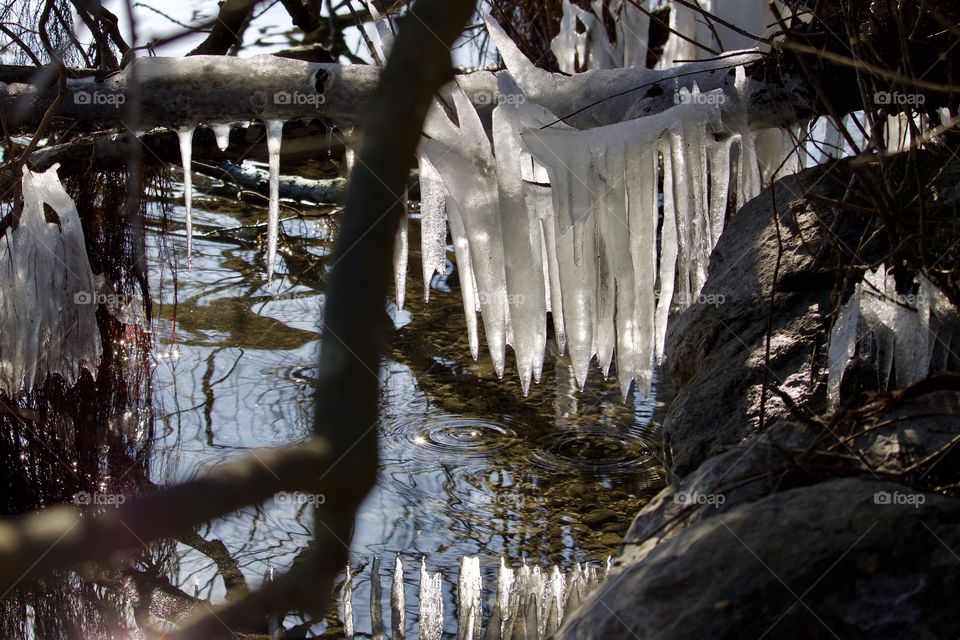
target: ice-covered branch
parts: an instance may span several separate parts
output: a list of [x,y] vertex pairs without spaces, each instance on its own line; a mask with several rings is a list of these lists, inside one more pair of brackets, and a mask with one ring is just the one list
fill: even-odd
[[[142,97],[139,120],[141,128],[273,119],[284,120],[323,118],[350,123],[364,110],[382,70],[375,66],[313,63],[272,56],[239,57],[192,56],[184,58],[145,58],[101,82],[93,77],[70,78],[67,82],[68,93],[56,115],[74,121],[74,127],[80,130],[122,125],[129,113],[132,77],[136,76]],[[695,83],[703,93],[720,88],[736,105],[733,68],[744,64],[751,68],[764,65],[764,55],[747,50],[714,60],[689,63],[663,71],[634,67],[591,71],[571,77],[538,69],[524,57],[497,24],[488,20],[491,33],[513,78],[530,100],[542,104],[577,128],[589,128],[661,112],[674,105],[680,88],[692,89]],[[754,82],[746,108],[754,128],[781,126],[811,114],[811,96],[799,79],[780,82]],[[25,83],[22,70],[7,77],[0,73],[0,100],[12,132],[33,129],[54,98],[54,92],[38,93],[37,86]],[[492,75],[484,71],[460,75],[461,86],[475,104],[489,109],[496,86]]]

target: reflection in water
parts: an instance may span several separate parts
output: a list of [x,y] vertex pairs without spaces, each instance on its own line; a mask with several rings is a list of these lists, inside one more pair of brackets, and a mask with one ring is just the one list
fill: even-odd
[[[650,423],[654,404],[637,396],[623,405],[616,381],[592,372],[586,392],[578,392],[566,360],[549,354],[542,381],[523,399],[514,370],[497,380],[488,357],[470,360],[453,267],[437,279],[429,306],[422,303],[422,287],[409,282],[407,311],[393,314],[397,330],[391,352],[382,367],[381,478],[361,509],[350,546],[353,566],[366,566],[379,555],[389,567],[398,555],[411,568],[425,556],[429,570],[441,572],[447,634],[455,628],[454,581],[462,555],[479,556],[485,588],[490,589],[501,556],[510,563],[555,564],[567,571],[578,562],[600,562],[615,551],[634,513],[662,484],[655,429]],[[248,454],[251,448],[283,446],[304,439],[312,428],[311,389],[322,332],[324,256],[329,254],[328,222],[305,217],[287,222],[281,248],[283,278],[267,284],[258,247],[244,239],[195,236],[192,269],[178,269],[173,256],[185,255],[180,236],[149,237],[156,345],[149,365],[151,394],[138,410],[151,416],[142,421],[104,420],[98,424],[121,424],[115,441],[77,441],[85,448],[69,453],[91,481],[114,477],[119,463],[110,461],[118,450],[141,466],[137,474],[123,474],[138,487],[170,484],[194,476],[200,469]],[[235,512],[176,541],[153,546],[133,572],[115,578],[109,597],[139,604],[137,622],[155,625],[197,598],[219,601],[289,567],[312,540],[312,507],[307,501],[275,500]],[[29,448],[38,472],[51,467],[52,494],[22,502],[20,511],[63,499],[81,486],[34,444]],[[198,193],[193,213],[195,229],[236,227],[256,221],[262,212],[236,207],[205,211]],[[370,633],[368,571],[352,584],[358,633]],[[412,627],[418,616],[417,575],[405,575],[406,617]],[[41,614],[7,597],[7,618],[22,626]],[[74,578],[72,600],[95,604],[101,596],[90,591],[91,580]],[[134,406],[129,400],[112,405],[98,395],[91,410],[103,418],[101,402],[123,415]],[[102,625],[80,635],[56,631],[39,637],[105,637]],[[13,419],[3,416],[5,437],[28,438]],[[67,578],[41,588],[47,596],[67,587]],[[350,468],[334,468],[345,484],[350,482]],[[287,627],[305,622],[296,614],[284,620]],[[6,443],[8,452],[23,448],[19,441]],[[59,603],[50,605],[60,616],[67,608]],[[65,423],[60,438],[77,428]],[[317,633],[325,625],[305,625]],[[167,583],[151,589],[150,581]]]

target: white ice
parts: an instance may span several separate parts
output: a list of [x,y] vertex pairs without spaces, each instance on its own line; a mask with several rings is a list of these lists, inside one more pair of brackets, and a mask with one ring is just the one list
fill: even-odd
[[482,589],[482,576],[480,572],[480,566],[479,557],[463,556],[460,561],[460,570],[458,580],[458,623],[457,640],[480,640],[481,627],[483,616]]
[[[43,172],[32,172],[24,166],[22,182],[23,206],[18,227],[7,230],[0,240],[0,325],[6,329],[0,333],[0,391],[12,398],[21,392],[30,392],[52,375],[60,375],[68,386],[74,386],[83,368],[95,376],[103,352],[95,314],[97,309],[95,278],[88,259],[78,211],[57,177],[58,164]],[[59,220],[59,225],[46,222],[43,205],[51,206]]]
[[354,636],[354,623],[353,604],[352,600],[353,594],[353,589],[351,569],[348,562],[345,571],[345,576],[338,604],[338,616],[343,627],[345,637],[350,638]]
[[840,312],[838,318],[830,332],[830,343],[828,353],[828,378],[827,391],[828,403],[831,408],[836,407],[839,400],[840,387],[844,372],[855,354],[861,310],[861,296],[860,289],[858,285]]
[[230,124],[220,123],[212,124],[211,127],[215,135],[217,146],[221,151],[225,151],[229,145],[229,137],[231,129]]
[[443,181],[436,169],[425,156],[421,155],[419,159],[419,176],[421,200],[420,215],[421,255],[425,301],[429,303],[430,285],[434,274],[444,273],[446,263],[447,216]]
[[182,164],[184,192],[185,217],[187,241],[187,255],[188,267],[192,259],[192,169],[191,165],[192,157],[192,140],[195,127],[190,126],[177,129]]
[[267,139],[269,175],[268,233],[267,260],[267,279],[271,280],[275,269],[279,229],[279,181],[280,155],[282,140],[283,121],[277,120],[269,120],[265,122]]
[[403,575],[403,565],[401,559],[398,554],[395,560],[394,572],[391,584],[391,636],[393,640],[402,640],[405,636],[405,597]]
[[456,204],[468,245],[487,343],[496,373],[502,378],[505,362],[505,347],[510,333],[502,234],[499,212],[499,198],[495,163],[490,143],[477,111],[459,87],[454,87],[453,96],[459,127],[455,126],[440,109],[434,109],[427,121],[426,132],[430,137],[421,142],[420,152],[426,155],[442,176],[448,198],[448,214],[451,218],[451,232],[453,228],[451,201]]
[[[395,287],[395,297],[397,309],[403,309],[405,299],[406,281],[409,248],[408,237],[408,215],[405,210],[401,217],[395,237],[393,256],[393,263]],[[406,196],[404,200],[406,203]]]
[[419,617],[419,640],[441,640],[443,631],[443,608],[442,577],[440,573],[427,572],[425,560],[422,558],[420,572]]

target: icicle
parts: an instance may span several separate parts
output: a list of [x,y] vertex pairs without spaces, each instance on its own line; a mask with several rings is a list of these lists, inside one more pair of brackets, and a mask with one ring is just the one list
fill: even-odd
[[[754,62],[762,57],[758,51],[743,51],[727,56],[721,61],[707,61],[692,63],[681,68],[662,70],[650,70],[640,66],[621,69],[597,70],[572,76],[545,71],[534,66],[495,20],[488,14],[484,16],[491,39],[497,47],[511,76],[529,101],[541,105],[554,114],[565,115],[566,123],[581,129],[586,129],[620,123],[637,118],[635,93],[631,91],[637,87],[658,84],[665,86],[699,71],[726,69]],[[723,86],[723,81],[718,74],[716,84],[701,87],[702,91]]]
[[[657,245],[656,240],[659,215],[657,144],[633,143],[628,148],[625,180],[627,189],[627,225],[629,229],[629,252],[626,257],[633,266],[633,284],[630,292],[624,292],[622,302],[618,297],[618,307],[626,311],[618,313],[618,375],[624,402],[629,392],[630,383],[625,374],[630,367],[640,393],[649,398],[656,342],[655,323],[655,292],[657,273]],[[635,293],[631,316],[628,296]],[[627,268],[627,260],[622,258],[620,269]],[[629,281],[624,273],[623,282]],[[622,295],[618,284],[618,296]]]
[[[82,227],[76,207],[57,177],[58,163],[43,172],[32,172],[26,167],[22,168],[23,207],[18,227],[9,227],[0,239],[0,324],[0,390],[11,399],[44,383],[49,375],[60,375],[68,387],[75,385],[83,368],[95,377],[103,350],[96,318],[97,307],[95,280],[86,251]],[[47,223],[43,205],[48,205],[56,212],[59,224]]]
[[380,572],[380,560],[379,556],[375,556],[372,562],[370,580],[370,612],[373,640],[386,640],[382,609],[382,590]]
[[729,194],[730,176],[730,154],[733,138],[728,137],[709,145],[710,185],[710,215],[709,234],[711,251],[716,245],[724,227]]
[[276,261],[277,246],[279,231],[279,176],[280,154],[282,139],[283,121],[277,120],[269,120],[265,123],[266,127],[269,167],[269,197],[268,220],[267,271],[267,280],[272,279]]
[[669,144],[661,150],[663,165],[663,220],[661,236],[661,249],[659,274],[660,288],[655,316],[656,330],[656,355],[658,363],[662,361],[665,353],[665,340],[667,327],[675,285],[678,252],[677,243],[676,213],[674,199],[673,171]]
[[408,215],[405,210],[401,218],[395,237],[393,258],[393,262],[397,310],[402,309],[404,304],[408,258]]
[[551,50],[557,59],[559,67],[564,73],[571,74],[590,69],[608,69],[620,66],[616,53],[608,40],[602,16],[598,11],[602,11],[602,5],[598,8],[595,2],[594,13],[584,10],[567,0],[563,0],[563,11],[559,33],[551,42]]
[[344,634],[346,638],[352,638],[354,634],[354,626],[353,605],[352,600],[353,590],[351,569],[348,562],[346,568],[344,582],[342,587],[338,610],[338,614],[344,630]]
[[441,640],[443,631],[443,606],[441,574],[427,572],[424,557],[421,562],[420,576],[419,615],[419,640]]
[[189,266],[192,261],[192,164],[192,140],[194,129],[193,125],[176,130],[179,142],[183,173],[185,213],[187,244],[187,261]]
[[518,89],[507,76],[501,76],[499,87],[501,95],[515,98],[501,101],[493,112],[493,135],[497,161],[497,172],[507,298],[513,332],[512,345],[515,353],[524,396],[528,394],[531,377],[540,378],[546,341],[546,295],[539,205],[531,200],[522,178],[522,148],[519,135],[521,128],[538,126],[551,120],[542,110],[525,103]]
[[[577,229],[572,228],[563,233],[556,228],[557,258],[559,268],[560,284],[563,291],[563,314],[569,355],[578,385],[582,391],[585,385],[590,362],[594,353],[594,325],[596,321],[596,259],[586,260],[577,266],[575,258],[577,239]],[[579,243],[593,248],[595,244],[595,225],[587,224],[585,230],[586,238]]]
[[469,243],[464,228],[459,208],[453,200],[447,200],[447,208],[451,235],[453,242],[466,321],[470,349],[473,359],[477,360],[479,356],[479,345],[477,319],[477,310],[479,306],[477,289],[474,277]]
[[739,154],[737,200],[737,211],[748,201],[760,193],[761,186],[761,178],[758,164],[755,138],[748,121],[747,109],[750,92],[750,83],[742,67],[738,67],[735,71],[735,85],[740,101],[740,113],[733,120],[733,125],[739,136]]
[[457,640],[480,640],[482,615],[482,579],[478,557],[462,556],[460,563],[460,570],[458,582],[458,625]]
[[394,573],[391,586],[391,640],[404,640],[405,636],[405,598],[403,576],[403,565],[400,556],[396,555]]
[[446,260],[447,217],[444,198],[444,189],[442,179],[436,169],[425,156],[421,155],[419,159],[419,175],[421,199],[421,223],[420,227],[422,263],[425,301],[429,303],[430,285],[434,274],[444,272]]
[[545,258],[543,262],[549,281],[549,294],[550,298],[549,307],[551,313],[559,354],[563,355],[566,351],[567,344],[565,324],[563,314],[562,290],[560,282],[559,267],[557,256],[556,226],[552,203],[552,196],[549,188],[535,185],[525,184],[525,190],[528,207],[537,212],[540,220],[543,251]]
[[617,41],[617,47],[623,67],[646,66],[648,47],[648,39],[650,20],[649,16],[636,5],[648,10],[650,3],[646,0],[611,0],[609,7],[610,12],[614,17]]
[[860,286],[857,285],[854,292],[842,308],[838,317],[831,330],[828,357],[828,377],[827,392],[828,404],[831,409],[836,408],[839,401],[840,387],[844,373],[855,352],[857,341],[859,319],[861,311],[860,298]]
[[629,230],[626,219],[626,194],[623,180],[625,169],[625,144],[615,142],[600,150],[591,151],[590,191],[594,195],[592,216],[595,224],[597,242],[596,257],[596,294],[597,312],[593,340],[600,370],[607,377],[617,339],[617,305],[621,303],[625,322],[622,326],[621,338],[627,358],[622,373],[628,384],[632,378],[634,355],[632,319],[634,307],[632,261],[629,254]]
[[462,90],[457,85],[452,93],[460,125],[457,130],[442,112],[434,111],[427,121],[426,131],[432,138],[421,141],[421,153],[425,153],[441,174],[450,200],[456,202],[473,259],[472,263],[487,343],[497,376],[503,376],[507,337],[510,332],[503,250],[503,238],[499,216],[498,190],[495,171],[495,164],[489,140],[476,110]]
[[215,135],[217,146],[222,151],[226,151],[229,145],[230,125],[222,123],[212,124],[211,128]]

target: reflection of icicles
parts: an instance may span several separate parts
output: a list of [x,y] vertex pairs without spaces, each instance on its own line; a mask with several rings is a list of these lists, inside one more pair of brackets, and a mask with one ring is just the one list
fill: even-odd
[[354,634],[354,625],[353,604],[352,600],[353,594],[353,588],[351,570],[348,562],[346,568],[344,582],[341,591],[338,609],[338,613],[344,632],[345,638],[352,638]]
[[380,560],[379,556],[375,556],[372,562],[370,580],[370,610],[371,624],[373,635],[373,640],[386,640],[382,611],[382,589],[380,573]]
[[405,636],[405,598],[403,576],[403,564],[398,554],[395,560],[395,564],[394,573],[391,586],[391,636],[392,640],[404,640]]
[[460,572],[458,582],[458,625],[457,640],[480,640],[482,616],[482,579],[478,557],[462,556],[460,563]]
[[436,169],[422,154],[419,158],[419,175],[421,199],[421,222],[420,226],[422,263],[425,301],[429,303],[430,285],[434,274],[444,272],[446,261],[447,216],[445,206],[444,189],[442,179]]
[[426,568],[425,559],[422,559],[420,573],[419,616],[419,640],[441,640],[443,629],[443,604],[441,574],[428,572]]
[[402,309],[404,304],[408,258],[408,216],[405,210],[401,217],[395,237],[393,259],[394,274],[396,297],[396,304],[398,309]]
[[268,232],[267,261],[267,276],[268,280],[272,278],[276,262],[277,244],[279,232],[279,174],[280,154],[282,139],[283,121],[275,120],[268,120],[266,124],[269,172]]
[[215,135],[217,146],[221,151],[225,151],[229,145],[229,137],[231,128],[229,124],[217,123],[219,124],[212,124],[211,128]]
[[194,127],[189,126],[178,129],[177,133],[179,142],[183,173],[185,216],[187,243],[187,254],[188,266],[191,262],[192,252],[192,172],[191,164],[192,156],[192,142]]

